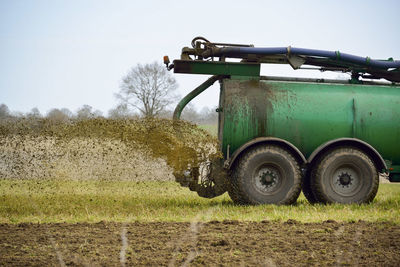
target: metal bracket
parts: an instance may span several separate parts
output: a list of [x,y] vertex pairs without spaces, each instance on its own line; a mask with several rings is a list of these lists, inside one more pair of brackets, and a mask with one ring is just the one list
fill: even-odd
[[287,60],[289,64],[290,64],[293,69],[299,69],[306,61],[305,59],[299,56],[291,55],[287,55]]

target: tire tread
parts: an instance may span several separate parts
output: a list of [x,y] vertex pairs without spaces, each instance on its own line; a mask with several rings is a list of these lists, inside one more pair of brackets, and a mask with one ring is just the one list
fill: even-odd
[[379,176],[375,165],[368,155],[361,150],[353,147],[338,147],[328,151],[320,157],[315,166],[315,171],[312,172],[311,179],[311,187],[316,198],[318,202],[327,203],[334,203],[334,201],[330,200],[326,195],[323,190],[322,181],[321,177],[327,160],[333,157],[337,157],[338,154],[347,153],[352,153],[364,159],[369,166],[374,169],[375,176],[372,182],[371,189],[369,193],[363,200],[355,202],[360,204],[363,203],[370,203],[375,197],[377,193],[379,185]]
[[296,202],[299,195],[301,191],[302,185],[302,180],[301,175],[300,166],[296,159],[286,150],[278,146],[274,145],[270,145],[266,146],[257,146],[252,148],[241,157],[233,168],[228,191],[229,195],[233,201],[237,204],[243,205],[256,204],[260,204],[250,196],[245,193],[239,183],[245,182],[241,179],[244,177],[245,167],[253,156],[267,151],[273,151],[277,153],[283,154],[290,162],[294,164],[295,171],[295,175],[294,184],[288,197],[282,201],[275,204],[285,205],[292,204]]

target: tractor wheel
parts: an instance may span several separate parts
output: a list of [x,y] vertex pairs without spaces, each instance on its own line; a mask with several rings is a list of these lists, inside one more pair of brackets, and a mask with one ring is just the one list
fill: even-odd
[[[316,197],[312,189],[311,180],[311,172],[308,171],[304,178],[302,185],[302,191],[307,200],[312,204],[318,203],[320,202]],[[312,169],[311,171],[313,171]]]
[[265,146],[258,146],[251,148],[240,158],[239,158],[232,171],[231,182],[228,192],[234,202],[240,204],[250,204],[254,205],[261,204],[292,204],[296,202],[301,190],[301,175],[299,163],[295,159],[290,152],[276,145],[267,145]]
[[234,172],[231,172],[230,178],[229,181],[228,190],[228,194],[231,199],[235,204],[239,204],[243,203],[244,204],[241,200],[239,195],[238,195],[236,187],[233,181]]
[[312,172],[311,181],[313,191],[317,199],[325,203],[368,203],[373,200],[377,192],[379,184],[379,177],[378,172],[373,162],[367,154],[360,150],[353,147],[337,147],[324,154],[317,163],[315,168],[315,172]]

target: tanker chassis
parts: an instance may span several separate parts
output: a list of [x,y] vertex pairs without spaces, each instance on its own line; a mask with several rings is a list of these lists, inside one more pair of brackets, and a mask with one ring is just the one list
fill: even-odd
[[[174,69],[174,73],[205,74],[213,75],[179,102],[174,113],[174,119],[178,119],[186,104],[218,80],[220,85],[218,137],[223,158],[192,169],[181,176],[176,177],[177,181],[195,191],[201,196],[211,198],[222,194],[227,191],[234,202],[240,204],[293,204],[302,190],[310,203],[367,203],[372,201],[377,193],[380,174],[386,175],[391,182],[400,182],[400,60],[375,60],[338,52],[288,47],[258,48],[248,45],[212,43],[200,36],[192,40],[192,48],[182,48],[181,58],[170,64],[168,57],[163,58],[169,70]],[[295,70],[311,66],[322,71],[338,71],[351,74],[351,80],[337,80],[260,76],[261,63],[278,64],[290,64]],[[231,58],[241,59],[239,63],[226,60]],[[387,81],[372,81],[383,78]],[[206,172],[198,170],[205,167]]]

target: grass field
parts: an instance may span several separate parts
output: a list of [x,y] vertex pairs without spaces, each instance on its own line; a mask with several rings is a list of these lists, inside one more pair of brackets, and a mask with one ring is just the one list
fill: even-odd
[[205,221],[220,220],[259,221],[268,220],[285,221],[289,219],[305,222],[319,222],[330,220],[349,222],[361,220],[374,222],[378,221],[389,221],[400,225],[400,184],[382,184],[373,203],[366,205],[310,205],[302,194],[296,205],[290,206],[263,205],[259,206],[234,206],[227,194],[214,199],[204,199],[173,182],[142,182],[108,181],[36,180],[20,180],[2,179],[0,183],[0,223],[41,222],[95,222],[104,221],[125,222],[142,221],[140,222],[171,221],[179,222],[186,221]]

